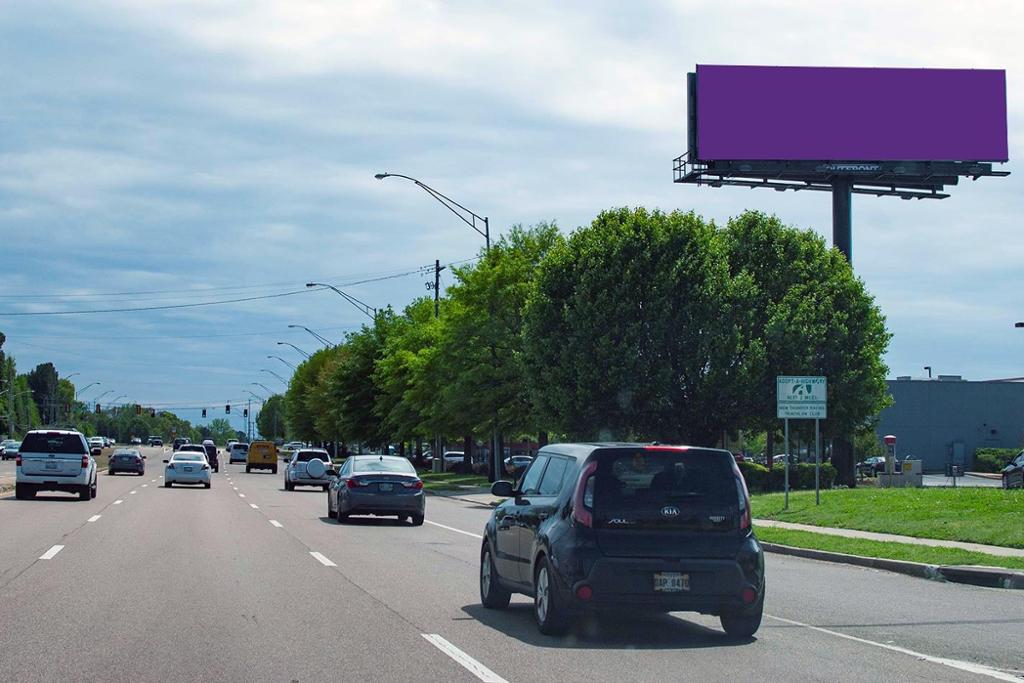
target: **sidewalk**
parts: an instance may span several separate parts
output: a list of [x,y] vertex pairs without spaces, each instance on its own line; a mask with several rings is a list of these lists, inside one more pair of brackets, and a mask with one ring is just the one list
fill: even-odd
[[772,527],[791,530],[806,531],[820,534],[887,542],[894,542],[926,546],[954,548],[1006,557],[1019,557],[1024,558],[1024,549],[1013,548],[947,540],[922,538],[900,535],[871,532],[784,522],[772,520],[754,519],[755,526]]

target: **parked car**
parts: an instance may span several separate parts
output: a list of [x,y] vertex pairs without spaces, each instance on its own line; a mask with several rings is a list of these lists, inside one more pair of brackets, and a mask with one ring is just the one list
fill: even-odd
[[342,522],[352,515],[397,516],[400,521],[411,520],[413,525],[418,526],[423,524],[425,516],[425,499],[422,482],[408,459],[400,456],[378,455],[349,456],[339,470],[328,469],[327,474],[334,477],[328,489],[328,516]]
[[165,465],[164,484],[165,488],[171,488],[173,484],[201,484],[208,490],[211,486],[211,474],[210,466],[206,459],[205,453],[190,451],[179,451],[172,453],[171,458],[164,460]]
[[232,464],[236,462],[246,462],[247,458],[249,445],[245,443],[233,442],[229,448],[229,464]]
[[114,451],[109,460],[108,467],[108,475],[114,475],[119,472],[130,472],[142,476],[145,472],[144,456],[136,449],[121,448]]
[[149,436],[147,440],[148,445],[153,446],[163,446],[163,441],[161,437],[155,436]]
[[505,459],[504,464],[505,471],[515,479],[518,479],[519,477],[531,463],[533,459],[531,456],[523,455],[515,455]]
[[219,472],[219,457],[218,450],[215,444],[212,440],[208,439],[201,442],[207,456],[207,459],[211,466],[213,472]]
[[799,463],[799,459],[797,455],[793,454],[785,455],[787,454],[778,454],[773,456],[772,461],[772,466],[781,466],[788,461],[791,467]]
[[97,496],[97,466],[84,435],[74,430],[31,430],[23,439],[16,462],[16,499],[30,499],[39,491],[59,491],[79,494],[81,500],[88,500]]
[[301,449],[293,453],[285,469],[284,484],[286,490],[292,491],[296,485],[321,487],[325,491],[329,489],[330,480],[326,473],[331,466],[331,458],[325,449]]
[[878,456],[872,456],[856,464],[858,474],[865,476],[873,476],[878,473],[885,471],[885,458]]
[[1024,488],[1024,451],[1022,451],[1012,462],[1002,469],[1001,473],[1002,484],[1004,489],[1017,488]]
[[270,469],[273,474],[276,474],[278,470],[276,447],[272,441],[255,441],[248,446],[246,462],[246,472],[248,473],[255,469]]
[[542,448],[517,487],[504,480],[492,485],[492,494],[507,499],[493,511],[485,527],[480,558],[480,593],[484,608],[507,608],[512,592],[533,596],[533,615],[541,633],[562,634],[579,614],[595,611],[692,611],[719,616],[723,629],[732,637],[748,637],[758,630],[762,617],[765,586],[763,551],[753,533],[748,492],[732,454],[726,450],[680,446],[629,444],[557,444]]
[[446,471],[451,470],[456,465],[464,463],[465,459],[465,455],[464,451],[456,451],[445,451],[443,454],[443,466]]

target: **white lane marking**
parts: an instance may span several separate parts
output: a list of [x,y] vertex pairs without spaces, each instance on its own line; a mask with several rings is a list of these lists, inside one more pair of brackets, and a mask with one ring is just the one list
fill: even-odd
[[151,483],[155,483],[157,481],[156,479],[152,479],[151,482]]
[[239,497],[244,498],[245,496],[246,495],[242,493],[238,493]]
[[91,517],[86,521],[90,523],[94,522],[101,518],[101,514],[96,514]]
[[284,526],[276,520],[269,520],[270,524],[277,528],[281,528]]
[[136,494],[138,492],[135,490],[133,490],[129,493],[132,495]]
[[489,683],[507,683],[507,681],[461,650],[438,634],[421,634],[425,639],[466,669],[480,680]]
[[481,535],[465,531],[452,527],[442,524],[437,523],[429,520],[424,520],[425,523],[442,528],[457,533],[472,537],[477,539],[481,539],[484,537]]
[[809,629],[821,633],[863,644],[910,656],[921,660],[959,670],[1000,680],[1020,683],[1020,677],[984,665],[929,655],[893,645],[874,641],[788,619],[765,614],[766,617],[785,623]]
[[232,486],[233,490],[237,491],[238,489],[237,487],[233,487]]
[[312,556],[325,566],[332,567],[338,566],[326,557],[319,552],[311,551],[310,554]]
[[148,484],[144,484],[143,483],[142,488],[148,487]]
[[115,500],[113,504],[116,505],[123,503],[123,500],[119,499],[117,500]]
[[63,545],[53,545],[50,549],[46,551],[43,555],[38,558],[41,560],[47,560],[51,559],[59,553],[65,546]]
[[250,502],[250,507],[254,509],[259,509],[258,505],[251,503]]

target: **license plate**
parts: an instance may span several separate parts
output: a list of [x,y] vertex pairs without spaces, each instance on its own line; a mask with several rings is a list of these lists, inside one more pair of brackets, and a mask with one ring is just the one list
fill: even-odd
[[381,483],[377,486],[379,486],[379,491],[384,492],[389,492],[393,490],[393,484],[389,483]]
[[690,590],[690,578],[688,574],[672,572],[654,573],[654,590],[660,592],[682,592]]
[[54,462],[46,462],[45,465],[45,469],[48,470],[57,470],[58,468],[58,464]]
[[185,467],[184,470],[186,472],[192,472],[194,468],[190,467]]

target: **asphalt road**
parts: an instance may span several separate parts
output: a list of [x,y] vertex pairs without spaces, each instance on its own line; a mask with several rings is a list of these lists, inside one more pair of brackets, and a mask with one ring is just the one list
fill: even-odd
[[535,630],[526,598],[515,598],[507,611],[488,611],[479,606],[477,579],[480,534],[489,509],[437,496],[428,500],[427,524],[419,528],[373,517],[340,526],[326,517],[325,495],[315,488],[284,492],[281,475],[246,473],[239,464],[223,468],[210,489],[162,488],[160,455],[154,454],[145,477],[101,475],[98,499],[82,503],[62,494],[27,502],[0,497],[0,678],[22,681],[82,680],[125,681],[210,680],[536,681],[721,680],[924,681],[1023,680],[1024,596],[1018,592],[930,582],[877,571],[768,555],[767,618],[756,637],[742,643],[725,638],[716,619],[689,614],[583,623],[563,639],[543,636]]

